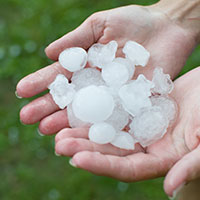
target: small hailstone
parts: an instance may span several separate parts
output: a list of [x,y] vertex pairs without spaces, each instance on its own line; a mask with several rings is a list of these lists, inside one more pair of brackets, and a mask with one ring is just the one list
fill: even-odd
[[79,119],[85,122],[94,123],[103,121],[109,118],[111,115],[113,111],[114,107],[114,101],[112,96],[108,92],[108,91],[100,87],[94,85],[90,85],[90,86],[80,89],[76,94],[72,103],[72,108],[75,116]]
[[167,96],[164,96],[156,95],[151,97],[151,101],[153,106],[159,106],[161,109],[163,113],[168,119],[171,122],[173,122],[176,117],[177,107],[177,106],[174,100],[171,98]]
[[111,41],[105,45],[103,44],[98,43],[91,46],[88,51],[88,60],[89,64],[93,67],[97,67],[101,68],[106,64],[113,61],[114,60],[118,45],[116,41]]
[[129,80],[129,76],[130,77],[128,68],[126,66],[116,62],[110,62],[102,68],[102,77],[106,84],[112,87],[119,87],[124,84]]
[[149,96],[151,96],[151,88],[154,86],[151,81],[148,81],[143,75],[139,75],[137,79],[132,81],[128,84],[125,85],[120,88],[119,93],[119,97],[121,98],[124,109],[128,112],[133,116],[137,115],[139,111],[143,108],[147,107],[151,107],[152,105],[151,100],[150,102]]
[[126,124],[127,125],[129,121],[129,113],[124,110],[121,104],[120,104],[116,102],[115,105],[112,115],[106,120],[106,122],[112,125],[115,129],[115,130],[119,131],[125,128]]
[[133,138],[129,133],[122,131],[121,131],[117,133],[114,139],[111,143],[112,145],[122,149],[130,150],[134,150],[135,148],[135,143],[136,143]]
[[78,90],[82,88],[86,87],[90,85],[97,85],[95,86],[105,85],[105,83],[102,78],[101,73],[100,71],[95,68],[85,68],[73,73],[71,80],[74,85],[76,86],[75,89]]
[[148,145],[152,144],[156,141],[162,138],[165,133],[166,133],[168,125],[168,121],[165,115],[163,115],[163,113],[160,107],[154,106],[153,107],[145,109],[139,114],[134,118],[130,125],[130,131],[129,131],[140,144],[144,147],[148,146]]
[[90,127],[89,131],[89,135],[88,135],[90,140],[96,143],[101,144],[105,144],[109,143],[115,138],[116,132],[114,128],[110,124],[103,122],[99,122],[101,123],[96,123]]
[[74,47],[66,49],[60,53],[59,57],[59,61],[62,67],[63,67],[69,71],[72,72],[74,72],[84,68],[87,62],[87,53],[83,48],[77,47]]
[[84,122],[79,119],[76,117],[75,116],[72,109],[72,104],[69,104],[69,106],[67,106],[67,111],[68,121],[71,128],[87,127],[90,127],[91,125],[90,123]]
[[50,91],[50,95],[51,94],[54,101],[59,107],[59,108],[63,109],[68,105],[70,104],[73,99],[73,98],[75,94],[75,86],[73,84],[69,84],[68,80],[64,75],[60,74],[59,73],[56,77],[56,78],[48,87]]
[[135,71],[135,66],[129,59],[120,57],[118,57],[114,59],[114,62],[116,62],[126,66],[128,68],[129,72],[129,79],[132,79]]
[[154,89],[153,87],[153,92],[161,94],[167,94],[171,93],[172,89],[173,91],[174,86],[169,74],[165,74],[163,73],[163,69],[161,68],[155,68],[154,72],[153,73],[153,77],[152,81],[155,85]]
[[139,65],[145,67],[148,62],[150,55],[150,53],[141,45],[133,41],[127,41],[125,45],[122,50],[126,57],[127,58],[131,60],[135,65]]

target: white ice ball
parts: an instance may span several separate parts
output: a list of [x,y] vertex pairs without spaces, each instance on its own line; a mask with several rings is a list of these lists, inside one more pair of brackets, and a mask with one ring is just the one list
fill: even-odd
[[115,106],[113,98],[108,92],[108,91],[101,87],[95,86],[96,85],[92,85],[87,87],[86,87],[79,90],[76,94],[72,103],[72,108],[74,113],[76,117],[83,121],[91,123],[94,123],[103,121],[109,118],[111,115]]
[[87,53],[83,48],[77,47],[74,47],[66,49],[60,53],[59,58],[59,62],[61,65],[63,67],[68,70],[68,71],[73,72],[77,71],[85,67],[85,66],[87,62]]
[[119,87],[124,84],[129,80],[129,76],[130,77],[128,68],[124,65],[116,62],[111,62],[109,63],[103,67],[102,72],[102,77],[104,81],[105,81],[108,86],[115,87]]
[[162,138],[165,133],[166,133],[169,121],[168,120],[164,114],[162,112],[161,108],[156,106],[152,106],[154,107],[147,108],[145,109],[139,114],[135,117],[134,118],[130,125],[130,131],[129,131],[140,144],[144,147],[148,146],[148,145],[152,144],[156,141]]
[[103,122],[99,122],[101,123],[96,123],[90,127],[89,132],[89,139],[94,142],[100,144],[105,144],[109,143],[115,138],[116,132],[114,128],[110,124]]
[[150,57],[150,54],[143,46],[136,42],[132,41],[127,41],[125,45],[122,50],[126,57],[127,58],[131,60],[135,65],[139,65],[144,67],[147,64]]
[[134,150],[135,146],[134,148],[136,142],[135,142],[133,138],[129,133],[122,131],[121,131],[117,133],[114,139],[111,143],[112,145],[122,149],[130,150]]

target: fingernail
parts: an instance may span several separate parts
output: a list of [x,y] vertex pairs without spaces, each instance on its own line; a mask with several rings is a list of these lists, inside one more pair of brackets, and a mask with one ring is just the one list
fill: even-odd
[[40,136],[44,136],[45,135],[41,133],[38,127],[37,131]]
[[58,154],[55,150],[55,155],[59,157],[60,156],[62,155]]
[[168,198],[171,200],[175,200],[179,193],[185,185],[185,182],[183,183],[179,186],[173,191],[173,196]]
[[22,97],[18,95],[17,91],[15,91],[15,94],[18,99],[22,99]]
[[76,168],[77,167],[75,163],[73,162],[72,157],[69,161],[69,164],[74,167]]

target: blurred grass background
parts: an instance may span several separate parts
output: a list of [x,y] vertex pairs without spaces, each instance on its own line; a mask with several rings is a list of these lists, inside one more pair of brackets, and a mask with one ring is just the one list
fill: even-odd
[[[75,169],[68,165],[68,159],[54,156],[54,137],[42,137],[37,134],[37,125],[29,126],[22,125],[19,120],[19,109],[30,101],[25,99],[20,100],[15,97],[15,87],[18,81],[24,76],[35,71],[40,68],[52,62],[45,57],[44,49],[48,44],[76,27],[85,19],[94,12],[134,3],[144,5],[155,3],[157,0],[97,0],[93,1],[87,0],[42,0],[38,1],[34,0],[0,0],[0,181],[0,199],[5,200],[96,200],[165,200],[167,198],[163,191],[163,187],[162,178],[154,180],[128,184],[117,181],[109,178],[99,177],[78,169]],[[189,59],[181,74],[186,72],[191,69],[200,65],[200,48],[198,47]]]

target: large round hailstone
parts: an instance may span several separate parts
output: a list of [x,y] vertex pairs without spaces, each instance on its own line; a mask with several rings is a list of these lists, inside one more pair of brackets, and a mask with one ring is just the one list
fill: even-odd
[[165,133],[166,133],[169,121],[168,120],[163,113],[160,107],[154,106],[143,110],[143,112],[142,112],[134,118],[130,125],[130,133],[133,134],[134,138],[144,147],[148,146],[149,145],[162,138]]
[[114,128],[110,124],[103,122],[99,122],[101,123],[97,123],[91,126],[89,130],[89,139],[94,142],[100,144],[105,144],[109,143],[115,138],[116,132]]
[[129,80],[129,76],[130,77],[128,68],[124,65],[120,63],[115,62],[111,62],[103,67],[102,72],[102,77],[106,84],[112,87],[119,87],[124,84]]
[[87,87],[86,87],[79,90],[76,94],[72,103],[72,108],[75,116],[81,120],[87,122],[91,123],[95,123],[103,121],[109,118],[111,115],[113,111],[114,107],[114,101],[112,96],[108,92],[108,91],[101,87],[95,86],[96,85],[92,85]]
[[85,66],[87,62],[87,53],[83,48],[77,47],[74,47],[66,49],[60,53],[59,57],[59,61],[62,67],[63,67],[68,70],[68,71],[73,72],[77,71],[85,67]]
[[130,150],[134,150],[135,146],[135,142],[136,143],[133,138],[129,133],[122,131],[121,131],[117,133],[114,140],[111,143],[112,145],[122,149]]
[[82,88],[86,87],[90,85],[97,85],[95,86],[105,85],[105,83],[102,78],[101,73],[100,71],[95,68],[85,68],[73,73],[71,80],[74,85],[76,86],[75,89],[78,90]]

